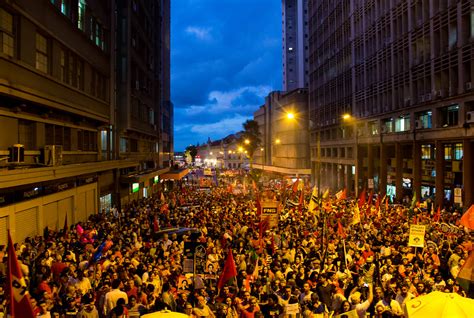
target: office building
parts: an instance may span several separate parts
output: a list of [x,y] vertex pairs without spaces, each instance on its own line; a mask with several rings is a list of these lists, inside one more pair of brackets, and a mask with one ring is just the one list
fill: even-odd
[[[417,198],[436,196],[436,205],[461,204],[468,207],[474,200],[473,143],[474,129],[473,52],[474,8],[470,0],[450,1],[401,1],[311,0],[309,4],[310,24],[310,67],[309,96],[310,118],[316,124],[311,137],[312,159],[313,170],[317,165],[317,151],[321,150],[321,172],[328,185],[335,190],[346,187],[356,194],[364,188],[389,195],[398,201],[416,194]],[[318,136],[322,142],[318,148]]]
[[[126,73],[116,73],[116,63],[124,62],[122,52],[116,52],[118,26],[124,25],[115,19],[119,7],[125,5],[123,1],[101,0],[35,0],[1,1],[0,9],[0,244],[5,244],[7,229],[11,229],[13,240],[20,241],[29,236],[41,234],[46,226],[51,230],[61,229],[66,219],[69,224],[86,220],[90,215],[127,201],[132,197],[146,195],[143,189],[156,190],[158,174],[165,169],[167,159],[160,160],[153,152],[157,152],[155,145],[163,135],[145,126],[144,120],[138,120],[123,114],[137,111],[123,97],[122,76]],[[137,130],[137,143],[122,151],[122,136],[130,137],[133,127]],[[151,143],[145,157],[134,156],[134,150],[143,152],[145,139]],[[168,90],[169,75],[164,72],[160,78],[164,91]],[[150,19],[154,36],[163,28]],[[150,85],[156,85],[158,74],[151,72]],[[156,58],[161,63],[170,63],[161,52]],[[156,115],[161,117],[161,107],[152,104]],[[129,1],[130,5],[144,6],[145,1]],[[159,1],[155,1],[157,10],[168,10]],[[135,184],[128,183],[130,173],[136,176]],[[163,93],[161,99],[169,103],[169,94]],[[141,119],[145,117],[145,108],[140,108]],[[163,33],[156,38],[166,42]],[[152,169],[149,160],[156,160]],[[136,183],[141,192],[135,192]],[[172,146],[172,134],[168,144]],[[172,115],[163,119],[171,120]],[[145,99],[151,97],[143,93]]]
[[298,88],[308,88],[308,54],[309,50],[308,43],[308,0],[282,0],[282,42],[283,82],[283,91],[291,91]]

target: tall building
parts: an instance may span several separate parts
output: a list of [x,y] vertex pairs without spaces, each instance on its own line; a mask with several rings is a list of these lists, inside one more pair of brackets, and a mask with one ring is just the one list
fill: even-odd
[[[136,160],[139,164],[139,173],[131,174],[121,178],[120,192],[125,192],[129,189],[131,184],[139,184],[136,193],[143,195],[147,195],[154,182],[149,182],[165,168],[170,166],[173,156],[172,150],[173,142],[172,124],[173,118],[173,106],[170,100],[169,78],[170,74],[169,58],[170,48],[169,34],[170,28],[170,5],[169,0],[144,1],[138,0],[116,0],[117,21],[116,44],[116,114],[119,157]],[[122,203],[126,202],[131,196],[121,196]]]
[[473,140],[474,134],[473,49],[474,29],[474,8],[470,0],[450,1],[416,1],[394,0],[389,1],[323,0],[311,0],[309,4],[310,18],[310,76],[309,91],[310,117],[315,124],[311,140],[313,170],[317,166],[319,149],[323,180],[334,189],[348,187],[357,193],[364,188],[383,194],[387,193],[397,200],[416,194],[417,198],[435,196],[437,205],[460,203],[468,207],[474,200]]
[[[309,157],[308,114],[308,97],[306,89],[297,89],[290,92],[280,92],[276,91],[272,92],[266,97],[265,102],[254,114],[254,119],[259,125],[262,143],[261,148],[256,151],[254,157],[254,163],[253,167],[265,171],[266,174],[273,174],[282,176],[302,176],[306,175],[308,179],[311,174]],[[287,116],[291,114],[290,118]]]
[[[69,224],[85,220],[90,215],[137,197],[156,190],[155,176],[165,170],[166,160],[159,161],[154,148],[143,157],[122,151],[122,136],[129,136],[129,130],[137,129],[137,148],[142,151],[142,140],[146,139],[155,146],[161,137],[157,131],[146,127],[143,120],[125,116],[124,113],[135,113],[135,107],[123,103],[122,77],[116,76],[116,61],[125,62],[116,50],[118,29],[123,23],[116,20],[119,1],[109,0],[19,0],[0,2],[0,245],[6,242],[6,230],[10,229],[15,242],[42,233],[45,227],[54,230],[62,228],[66,219]],[[158,120],[162,120],[160,106],[155,106],[153,97],[143,94],[146,98],[150,98]],[[169,76],[164,73],[160,78],[165,88],[168,84]],[[151,20],[153,30],[163,30]],[[167,64],[162,52],[157,58]],[[148,160],[157,160],[150,170]],[[170,104],[168,95],[162,93],[163,98]],[[154,85],[155,72],[150,77]],[[128,183],[134,177],[135,185]],[[145,116],[144,107],[140,116]],[[137,185],[141,192],[136,192]]]
[[283,91],[291,91],[298,88],[308,88],[308,53],[309,49],[308,44],[308,0],[282,0],[282,39],[283,85]]

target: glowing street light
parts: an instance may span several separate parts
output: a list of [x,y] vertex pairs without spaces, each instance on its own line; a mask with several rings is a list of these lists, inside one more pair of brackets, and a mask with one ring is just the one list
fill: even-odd
[[289,119],[291,120],[295,118],[295,114],[291,112],[288,112],[286,116],[288,120]]
[[281,142],[281,141],[278,137],[275,141],[276,144],[280,144]]
[[244,143],[248,145],[249,143],[250,145],[250,140],[249,139],[245,139]]

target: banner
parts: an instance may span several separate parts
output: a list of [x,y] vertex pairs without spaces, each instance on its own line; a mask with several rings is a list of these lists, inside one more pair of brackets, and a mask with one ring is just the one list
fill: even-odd
[[417,247],[424,247],[425,226],[423,225],[416,225],[412,224],[410,227],[409,238],[408,246]]
[[269,224],[269,227],[278,227],[279,220],[278,207],[279,202],[277,201],[264,201],[261,203],[262,207],[262,212],[260,216],[260,220],[263,221],[267,219]]

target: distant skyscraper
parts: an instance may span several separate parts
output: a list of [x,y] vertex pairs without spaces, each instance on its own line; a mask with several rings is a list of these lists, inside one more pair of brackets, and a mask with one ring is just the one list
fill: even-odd
[[308,87],[308,71],[307,67],[308,63],[308,0],[282,0],[282,40],[283,84],[283,91],[290,91],[299,88]]

